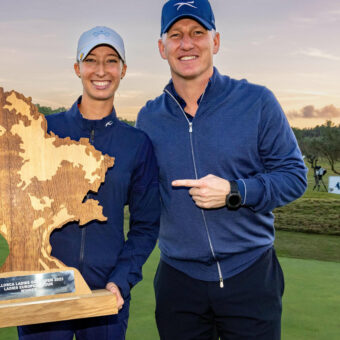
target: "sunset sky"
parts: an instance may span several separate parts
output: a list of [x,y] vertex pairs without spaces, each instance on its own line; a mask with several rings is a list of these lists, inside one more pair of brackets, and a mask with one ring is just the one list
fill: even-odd
[[[165,0],[103,0],[99,1],[77,0],[12,0],[2,1],[0,15],[0,86],[7,91],[13,89],[33,98],[33,102],[55,108],[62,106],[69,107],[81,93],[81,85],[73,70],[78,38],[83,31],[98,25],[105,25],[119,31],[125,42],[128,71],[116,95],[115,104],[119,116],[133,120],[146,101],[160,94],[169,79],[168,64],[160,58],[157,46],[160,28],[160,12]],[[292,126],[301,127],[311,127],[330,119],[340,125],[340,1],[330,0],[210,0],[215,13],[217,31],[221,32],[221,48],[215,59],[215,64],[220,72],[237,79],[245,78],[249,81],[267,86],[273,91],[279,100]]]

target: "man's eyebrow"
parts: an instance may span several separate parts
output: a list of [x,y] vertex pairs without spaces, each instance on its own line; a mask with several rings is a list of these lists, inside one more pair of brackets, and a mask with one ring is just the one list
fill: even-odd
[[205,27],[199,24],[196,25],[191,28],[194,29],[198,29],[198,28],[202,29],[207,30]]
[[[191,27],[192,30],[196,29],[200,29],[207,30],[205,27],[199,24],[195,25]],[[169,33],[171,31],[181,31],[181,28],[173,28],[171,27],[168,32]]]

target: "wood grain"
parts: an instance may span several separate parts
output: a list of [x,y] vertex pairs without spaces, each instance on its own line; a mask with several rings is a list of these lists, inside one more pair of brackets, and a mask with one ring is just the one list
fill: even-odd
[[5,304],[0,304],[0,327],[7,327],[41,323],[90,317],[109,315],[118,313],[115,296],[106,289],[92,291],[90,294],[80,296],[76,295],[70,296],[56,296],[46,299],[23,301],[18,301]]
[[51,256],[50,233],[72,221],[76,221],[83,225],[95,219],[102,221],[106,220],[98,201],[92,199],[84,200],[88,192],[97,192],[100,186],[104,182],[106,170],[114,165],[114,158],[104,155],[93,147],[86,138],[74,141],[69,138],[60,138],[53,133],[47,133],[47,123],[45,118],[32,103],[31,98],[27,98],[15,91],[5,92],[0,87],[0,233],[6,240],[9,247],[9,255],[0,270],[0,278],[29,275],[74,269],[75,279],[75,292],[71,293],[30,298],[0,301],[0,327],[5,327],[113,314],[118,312],[114,295],[106,290],[91,291],[77,269],[67,267],[59,260]]
[[84,198],[89,191],[97,192],[100,185],[104,180],[107,169],[113,165],[114,159],[96,150],[85,137],[76,142],[68,138],[60,138],[52,133],[47,133],[47,123],[45,118],[32,103],[30,98],[26,98],[15,91],[5,92],[0,87],[0,233],[6,240],[9,246],[9,255],[4,264],[0,269],[0,272],[45,270],[66,267],[63,263],[51,256],[50,235],[54,229],[59,228],[72,221],[78,221],[81,226],[94,219],[105,221],[106,217],[102,214],[102,208],[96,200],[89,199],[84,202]]

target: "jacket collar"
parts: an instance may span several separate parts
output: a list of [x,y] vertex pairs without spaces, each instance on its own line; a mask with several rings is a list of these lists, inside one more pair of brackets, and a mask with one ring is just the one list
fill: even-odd
[[[217,90],[219,86],[222,77],[216,67],[214,67],[213,70],[213,74],[209,80],[209,81],[204,92],[204,98],[209,100],[212,95],[216,97],[215,89],[216,90]],[[178,94],[175,89],[172,79],[171,78],[169,82],[164,89],[164,91],[169,91],[178,101],[182,107],[183,109],[186,105],[186,104],[184,100]],[[198,100],[199,105],[202,98],[202,94]]]
[[76,101],[68,112],[76,122],[77,125],[83,130],[98,130],[107,128],[114,125],[117,121],[118,120],[116,114],[115,108],[113,106],[112,112],[107,116],[99,120],[91,120],[85,119],[82,115],[79,110],[79,106],[81,102],[82,96],[80,96],[77,101]]

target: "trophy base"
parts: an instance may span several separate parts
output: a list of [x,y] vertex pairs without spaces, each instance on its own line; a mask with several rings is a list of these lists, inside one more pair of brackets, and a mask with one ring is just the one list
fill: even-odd
[[[93,290],[92,292],[77,269],[68,267],[57,270],[50,270],[44,271],[44,274],[52,273],[56,274],[65,272],[65,270],[70,270],[74,271],[75,291],[70,293],[20,298],[0,301],[0,328],[5,327],[19,326],[42,323],[68,320],[91,317],[110,315],[118,313],[115,295],[105,289]],[[0,274],[0,278],[15,277],[19,277],[23,275],[37,274],[37,272],[12,272],[10,273],[4,273]]]
[[20,302],[18,301],[4,304],[0,304],[0,327],[7,327],[50,322],[83,318],[109,315],[118,313],[116,305],[116,299],[114,295],[105,289],[93,290],[90,294],[82,295],[74,295],[68,296],[64,295],[54,296],[47,296],[42,299],[37,300],[36,298]]

